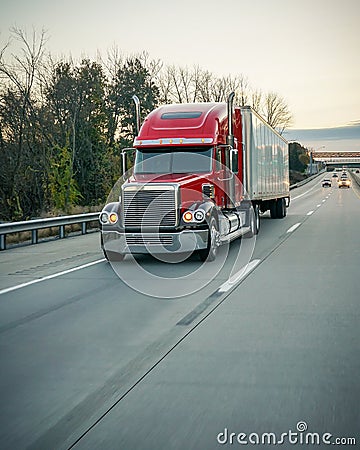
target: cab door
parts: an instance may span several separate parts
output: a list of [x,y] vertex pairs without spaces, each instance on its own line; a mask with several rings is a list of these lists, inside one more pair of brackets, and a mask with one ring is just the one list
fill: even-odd
[[238,178],[239,168],[239,160],[237,148],[237,143],[235,138],[234,148],[228,145],[218,145],[215,150],[215,158],[219,169],[216,172],[216,181],[221,192],[220,204],[223,208],[232,209],[240,205],[241,186]]

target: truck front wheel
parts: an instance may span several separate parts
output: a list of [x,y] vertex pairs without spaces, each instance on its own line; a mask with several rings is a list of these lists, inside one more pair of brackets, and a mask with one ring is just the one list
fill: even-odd
[[220,236],[216,219],[212,217],[209,224],[208,237],[208,243],[207,248],[199,251],[200,260],[210,262],[215,260],[218,252],[218,248],[220,244]]

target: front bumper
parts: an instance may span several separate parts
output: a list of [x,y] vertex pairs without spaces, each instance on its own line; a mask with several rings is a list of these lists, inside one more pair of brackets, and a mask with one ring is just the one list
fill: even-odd
[[202,229],[200,230],[191,229],[178,232],[169,232],[165,233],[147,232],[142,233],[136,232],[126,232],[102,230],[102,240],[103,250],[123,254],[149,253],[153,254],[180,253],[191,252],[207,248],[208,240],[208,229]]

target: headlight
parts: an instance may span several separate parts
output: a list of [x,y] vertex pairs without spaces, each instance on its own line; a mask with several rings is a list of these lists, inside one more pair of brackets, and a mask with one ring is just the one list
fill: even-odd
[[106,224],[110,221],[109,220],[107,212],[102,212],[99,219],[102,224]]
[[198,222],[202,222],[204,220],[205,216],[205,212],[203,210],[199,209],[194,212],[194,219]]
[[189,211],[184,212],[183,217],[183,221],[187,223],[193,222],[200,223],[204,221],[205,217],[205,213],[202,209],[198,209],[194,211]]
[[118,217],[117,213],[113,212],[110,213],[106,212],[102,212],[100,215],[99,219],[102,225],[110,224],[114,224],[118,221]]
[[118,220],[118,215],[114,212],[112,212],[109,216],[109,221],[111,224],[115,224]]
[[193,213],[190,211],[186,211],[183,215],[183,221],[187,223],[194,221],[193,220]]

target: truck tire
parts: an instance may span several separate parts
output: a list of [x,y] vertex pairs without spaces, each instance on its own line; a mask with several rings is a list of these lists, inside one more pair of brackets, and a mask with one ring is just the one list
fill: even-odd
[[213,217],[211,217],[209,225],[208,234],[208,243],[207,248],[199,251],[199,256],[201,261],[211,262],[215,260],[217,256],[219,244],[219,234],[217,220]]
[[269,206],[270,211],[270,215],[272,219],[274,219],[278,218],[277,213],[277,201],[275,200],[271,200],[270,203],[270,208]]
[[283,198],[281,198],[277,200],[276,204],[276,208],[277,218],[279,218],[280,219],[285,217],[286,215],[286,206],[285,199]]
[[247,238],[251,238],[259,233],[260,225],[260,216],[259,205],[255,204],[254,204],[252,208],[251,207],[249,211],[250,219],[250,231],[245,234],[244,237]]
[[285,217],[286,215],[286,203],[284,198],[279,198],[281,199],[274,200],[270,202],[270,215],[272,219],[280,219]]

